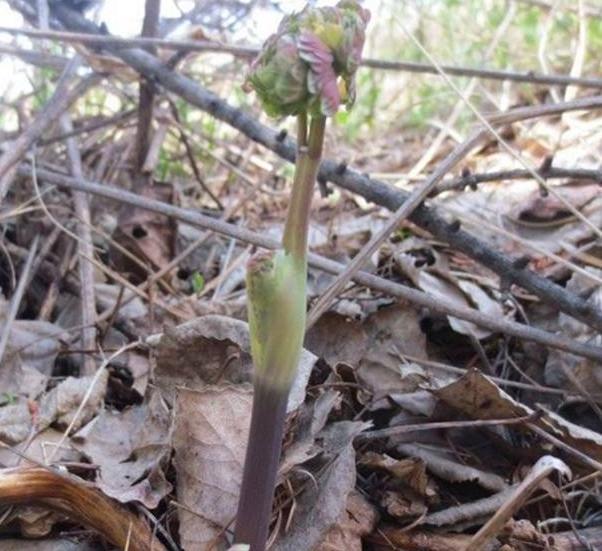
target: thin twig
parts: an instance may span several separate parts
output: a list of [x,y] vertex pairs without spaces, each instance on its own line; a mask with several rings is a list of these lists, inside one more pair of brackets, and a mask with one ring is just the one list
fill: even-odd
[[42,110],[36,116],[26,129],[11,145],[0,158],[0,201],[1,203],[10,186],[17,166],[30,147],[49,126],[79,97],[91,86],[98,81],[98,77],[91,76],[84,79],[76,86],[69,91],[69,87],[75,75],[80,62],[79,57],[76,56],[64,70],[57,84],[53,95]]
[[[520,179],[528,179],[532,178],[531,171],[524,169],[513,169],[509,170],[497,171],[486,173],[468,173],[456,178],[451,179],[441,182],[439,186],[431,193],[430,197],[433,197],[441,193],[451,191],[461,191],[468,187],[472,188],[482,183]],[[543,166],[537,171],[541,178],[548,179],[563,179],[590,180],[602,185],[602,169],[593,169],[565,168],[549,166]]]
[[[136,145],[134,150],[135,160],[135,178],[139,184],[145,183],[137,179],[144,178],[142,171],[149,148],[151,139],[155,93],[155,86],[153,82],[145,78],[141,78],[139,86],[138,121],[136,136]],[[157,35],[160,11],[161,0],[146,0],[145,5],[145,13],[142,28],[142,37],[154,38]],[[156,54],[156,49],[152,46],[147,46],[145,50],[152,54]],[[151,175],[144,175],[148,178]]]
[[[506,281],[519,285],[569,315],[597,329],[602,331],[602,312],[584,299],[527,269],[514,265],[513,261],[492,248],[487,244],[443,219],[434,210],[420,207],[409,218],[416,224],[432,233],[435,237],[448,243],[498,274],[503,274]],[[266,127],[244,112],[232,106],[191,80],[166,68],[159,60],[142,51],[113,48],[113,52],[136,70],[150,78],[154,78],[168,90],[179,95],[189,102],[242,132],[248,137],[270,149],[283,158],[293,162],[296,154],[295,144],[289,139],[283,139],[280,133]],[[319,174],[320,179],[332,182],[388,209],[395,210],[407,199],[408,194],[347,168],[344,164],[324,159]],[[564,103],[521,108],[492,117],[490,123],[497,124],[530,118],[557,115],[568,111],[602,108],[602,96],[592,96]],[[71,10],[56,5],[56,14],[66,27],[89,33],[101,33],[96,26]]]
[[[354,277],[358,283],[374,289],[428,308],[433,311],[467,320],[494,331],[537,342],[544,345],[571,352],[575,354],[600,360],[602,356],[602,348],[572,340],[562,335],[557,335],[535,328],[501,318],[495,318],[473,309],[456,305],[440,299],[436,299],[422,292],[361,271]],[[279,242],[244,228],[196,212],[144,197],[107,185],[102,185],[75,179],[38,168],[37,177],[60,187],[80,190],[113,199],[117,201],[175,218],[200,228],[207,229],[268,249],[280,248]],[[309,265],[335,275],[343,271],[346,267],[336,262],[314,254],[309,254]],[[18,172],[25,176],[31,176],[31,169],[24,166]],[[141,292],[135,287],[135,292]]]
[[39,240],[39,235],[36,235],[33,240],[25,263],[22,270],[17,287],[11,300],[10,307],[5,319],[2,330],[2,334],[0,338],[0,365],[2,364],[2,360],[9,340],[12,326],[16,318],[26,289],[30,279],[32,265],[37,252]]
[[[81,291],[81,312],[83,329],[82,330],[82,349],[94,349],[96,345],[96,303],[94,283],[94,265],[86,259],[94,257],[94,249],[90,227],[91,223],[90,207],[87,194],[80,192],[73,192],[73,198],[76,215],[78,219],[78,233],[81,238],[77,241],[79,258],[78,262]],[[66,139],[67,151],[71,166],[71,172],[74,178],[80,179],[84,177],[82,168],[81,155],[75,138],[71,137]],[[93,355],[83,354],[83,375],[90,375],[94,372],[96,365]],[[63,132],[68,133],[74,131],[69,114],[64,114],[60,121]]]
[[[238,57],[249,59],[257,55],[259,48],[250,46],[236,46],[213,41],[174,40],[155,38],[126,38],[82,32],[44,31],[0,26],[0,32],[16,35],[23,35],[35,39],[47,39],[70,43],[77,43],[117,48],[147,48],[151,46],[180,51],[226,53]],[[545,74],[529,71],[524,72],[443,65],[445,72],[453,76],[474,77],[485,79],[528,83],[538,85],[554,85],[563,86],[574,85],[590,88],[602,88],[602,79],[594,77],[572,77],[560,74]],[[432,64],[409,61],[391,61],[366,58],[361,61],[362,66],[374,69],[415,73],[439,74],[437,70]]]
[[405,433],[432,430],[470,428],[476,428],[492,426],[521,424],[531,420],[533,415],[521,417],[516,417],[508,419],[495,419],[459,421],[432,422],[392,426],[382,429],[374,430],[360,433],[356,438],[357,441],[365,441],[394,436]]

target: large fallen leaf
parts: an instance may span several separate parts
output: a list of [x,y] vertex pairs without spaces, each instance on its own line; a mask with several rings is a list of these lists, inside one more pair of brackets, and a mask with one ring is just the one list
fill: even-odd
[[356,365],[359,360],[365,354],[368,343],[368,336],[360,321],[345,317],[335,312],[330,311],[322,315],[306,334],[305,341],[306,348],[323,359],[333,367],[341,362]]
[[[12,324],[6,348],[0,368],[0,390],[5,391],[14,374],[13,369],[15,365],[36,370],[42,374],[47,375],[51,374],[58,353],[61,347],[61,340],[69,336],[58,326],[49,322],[34,320],[15,320]],[[4,325],[9,303],[0,296],[0,335],[4,330]]]
[[309,482],[308,487],[298,500],[291,531],[273,546],[274,551],[311,551],[322,542],[344,513],[348,497],[355,485],[356,474],[355,469],[355,453],[351,442],[340,454],[321,477],[317,481],[317,486]]
[[[491,380],[476,370],[471,370],[457,381],[441,389],[434,391],[439,398],[452,407],[474,419],[508,419],[528,416],[534,413],[532,409],[516,401],[502,390]],[[550,411],[545,411],[545,414],[531,422],[568,444],[576,448],[597,461],[602,461],[602,435],[596,432],[570,422]],[[572,458],[566,457],[567,462]]]
[[393,392],[412,392],[427,381],[422,369],[416,370],[417,366],[403,361],[404,354],[419,358],[426,358],[426,338],[420,327],[420,319],[418,311],[411,305],[407,303],[399,303],[382,309],[367,318],[363,325],[368,337],[365,350],[359,361],[358,378],[370,389],[378,395]]
[[210,549],[212,544],[225,543],[223,539],[225,528],[231,528],[236,512],[251,413],[252,394],[250,385],[233,385],[221,388],[209,387],[199,391],[179,389],[177,394],[173,443],[175,451],[175,464],[177,475],[177,489],[178,501],[185,507],[179,510],[181,544],[184,550]]
[[[602,376],[599,363],[591,359],[580,357],[563,351],[551,349],[548,354],[545,366],[545,382],[551,385],[574,390],[578,394],[583,394],[583,388],[598,401],[602,395]],[[588,326],[561,312],[558,316],[558,327],[562,335],[570,337],[580,342],[585,342],[592,345],[602,346],[602,335]],[[588,297],[587,301],[594,309],[602,310],[602,286],[588,278],[583,274],[574,273],[567,283],[566,289],[578,295]],[[587,271],[598,278],[602,277],[602,270],[586,268]]]
[[122,412],[106,410],[73,437],[75,447],[99,467],[96,480],[97,486],[106,494],[122,502],[137,501],[153,510],[172,488],[165,478],[163,472],[163,466],[171,452],[170,440],[171,416],[159,393],[155,391],[143,405],[135,406]]
[[[169,400],[173,401],[175,389],[179,387],[194,389],[201,389],[210,384],[230,382],[235,383],[250,382],[252,374],[248,326],[245,322],[232,318],[216,315],[209,315],[189,321],[171,329],[162,334],[149,337],[148,342],[154,349],[154,358],[156,382]],[[303,350],[294,383],[289,396],[288,411],[295,409],[305,400],[305,389],[312,369],[317,359],[312,353]]]

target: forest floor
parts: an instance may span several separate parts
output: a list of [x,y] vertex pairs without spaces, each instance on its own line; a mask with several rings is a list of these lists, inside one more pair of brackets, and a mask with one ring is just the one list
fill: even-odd
[[[496,102],[478,74],[463,77],[463,97],[481,96],[476,108],[451,92],[443,113],[432,107],[443,100],[433,84],[399,122],[393,99],[415,74],[374,68],[360,81],[357,114],[339,114],[328,134],[310,230],[309,312],[347,264],[396,216],[397,224],[333,303],[309,328],[290,400],[271,530],[271,550],[602,550],[602,124],[602,80],[584,85],[585,71],[551,84],[526,71],[497,77]],[[289,122],[261,118],[252,100],[239,90],[248,55],[211,41],[196,27],[186,36],[210,52],[189,52],[181,44],[162,44],[155,64],[135,41],[94,43],[66,33],[99,30],[80,15],[49,21],[57,33],[40,34],[31,1],[9,1],[29,22],[28,48],[14,36],[0,51],[3,58],[24,63],[32,90],[6,95],[0,107],[0,393],[0,550],[63,551],[118,549],[194,550],[225,549],[230,545],[250,421],[253,371],[246,320],[245,266],[254,249],[273,248],[281,234],[290,192],[294,143]],[[400,216],[398,207],[430,186],[434,187],[416,209]],[[584,51],[600,53],[602,42],[592,41]],[[548,13],[541,7],[527,7],[527,13]],[[577,25],[590,15],[573,13]]]

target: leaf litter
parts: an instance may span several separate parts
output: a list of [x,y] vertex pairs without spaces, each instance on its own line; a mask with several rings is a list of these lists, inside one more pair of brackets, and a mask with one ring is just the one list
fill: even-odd
[[[601,545],[599,471],[602,466],[602,419],[599,362],[523,340],[353,284],[307,333],[299,371],[290,400],[271,528],[271,550],[381,549],[466,550],[594,549]],[[250,418],[252,369],[245,309],[244,267],[249,245],[160,214],[89,196],[94,232],[94,292],[98,312],[96,347],[83,350],[81,283],[71,234],[53,231],[51,222],[26,206],[36,195],[30,178],[19,176],[2,207],[0,334],[7,336],[0,369],[0,462],[3,468],[42,466],[65,471],[133,511],[144,511],[163,543],[177,549],[226,549],[230,547]],[[287,204],[288,176],[283,162],[239,136],[192,118],[176,127],[190,135],[201,171],[196,175],[180,144],[165,136],[154,176],[142,192],[127,168],[135,135],[129,114],[119,123],[72,109],[81,129],[99,121],[107,125],[82,131],[79,143],[87,177],[178,206],[185,206],[277,239]],[[602,268],[600,238],[567,207],[567,203],[600,227],[599,178],[568,177],[549,182],[557,193],[546,195],[532,179],[509,179],[480,184],[473,190],[442,192],[428,202],[511,259],[528,254],[525,265],[601,310]],[[504,277],[409,222],[404,222],[365,267],[374,275],[424,291],[435,300],[473,309],[492,318],[524,322],[586,344],[602,345],[599,332],[521,288],[507,285]],[[315,204],[310,243],[312,251],[346,263],[383,227],[388,214],[360,197],[326,184]],[[551,158],[552,166],[599,167],[600,136],[593,113],[584,113],[579,120],[548,120],[512,126],[509,140],[536,164]],[[51,508],[16,505],[4,516],[0,550],[79,551],[104,548],[100,538]],[[408,185],[404,178],[421,156],[428,138],[412,134],[401,141],[397,131],[350,145],[339,128],[328,157],[352,159],[359,168]],[[515,161],[493,143],[466,159],[465,172],[476,174],[516,168]],[[40,234],[43,242],[15,321],[6,321],[33,236]],[[68,229],[76,222],[67,193],[41,185],[50,213]],[[40,168],[70,170],[60,140],[52,142],[52,128],[38,151]],[[308,291],[313,302],[329,286],[334,276],[311,270]],[[25,128],[35,112],[24,97],[18,107]],[[82,371],[84,357],[91,356],[101,371],[91,377]],[[233,84],[212,75],[213,83],[225,98]],[[117,79],[113,85],[129,94],[131,84]],[[174,119],[162,116],[161,124],[177,126]],[[105,95],[111,88],[105,81],[97,87]],[[390,429],[386,436],[369,435]]]

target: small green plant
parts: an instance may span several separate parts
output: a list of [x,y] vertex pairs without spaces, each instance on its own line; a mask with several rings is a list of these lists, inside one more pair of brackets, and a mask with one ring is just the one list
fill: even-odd
[[194,293],[196,294],[200,294],[203,290],[205,286],[205,279],[203,275],[197,271],[193,274],[192,279],[192,288]]
[[336,7],[310,8],[284,18],[275,34],[270,37],[251,66],[245,85],[245,91],[255,90],[267,115],[278,117],[292,115],[297,117],[297,152],[292,193],[286,220],[281,250],[257,253],[250,259],[247,269],[248,314],[252,354],[255,368],[252,417],[235,532],[235,543],[249,545],[251,551],[265,551],[275,484],[279,461],[288,395],[295,376],[304,338],[306,314],[307,241],[311,201],[322,152],[327,117],[335,115],[342,103],[350,109],[355,99],[355,74],[361,58],[369,12],[361,7],[356,0],[340,0]]

